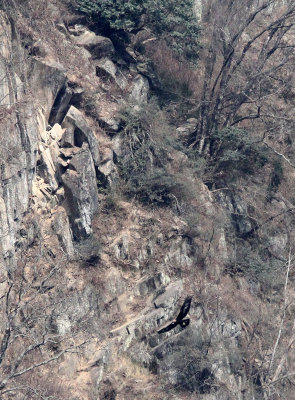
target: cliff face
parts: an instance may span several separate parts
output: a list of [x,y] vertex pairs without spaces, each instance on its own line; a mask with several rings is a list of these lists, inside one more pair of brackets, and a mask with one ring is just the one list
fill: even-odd
[[[235,191],[219,187],[209,190],[184,150],[166,142],[162,153],[165,158],[170,194],[150,175],[137,187],[136,195],[130,197],[130,187],[120,187],[122,173],[131,174],[125,163],[138,144],[150,140],[129,129],[124,112],[129,105],[136,115],[150,109],[156,81],[141,57],[130,48],[117,50],[110,39],[97,34],[82,24],[80,18],[58,2],[30,4],[28,8],[5,8],[1,11],[0,86],[1,177],[0,182],[0,290],[1,312],[0,335],[0,398],[107,399],[163,399],[167,398],[212,400],[276,398],[277,392],[290,398],[289,384],[280,376],[292,374],[292,272],[292,232],[283,229],[292,219],[288,213],[294,207],[282,190],[271,203],[265,203],[262,194],[257,190],[264,178],[258,174],[253,181],[241,178]],[[147,123],[158,133],[153,138],[156,151],[164,139],[178,140],[194,131],[199,120],[192,118],[177,126],[160,120],[161,112],[156,107]],[[183,330],[180,326],[166,333],[158,334],[158,330],[178,315],[183,299],[192,295],[189,326]],[[155,205],[145,204],[141,187],[148,184]],[[269,253],[260,247],[260,240],[267,236]],[[255,248],[257,259],[249,260]],[[170,206],[161,206],[164,199]]]

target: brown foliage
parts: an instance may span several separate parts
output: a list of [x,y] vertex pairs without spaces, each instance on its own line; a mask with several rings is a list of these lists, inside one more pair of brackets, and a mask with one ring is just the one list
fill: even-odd
[[197,89],[197,72],[195,68],[191,66],[187,61],[178,59],[163,41],[155,42],[151,42],[147,45],[146,50],[148,55],[152,60],[157,74],[163,87],[163,91],[167,97],[188,99],[194,97]]

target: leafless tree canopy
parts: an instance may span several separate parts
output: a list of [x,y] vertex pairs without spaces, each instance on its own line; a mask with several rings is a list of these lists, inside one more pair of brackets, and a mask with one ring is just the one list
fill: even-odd
[[[59,359],[68,352],[76,352],[84,344],[75,340],[73,335],[61,335],[56,326],[56,320],[61,312],[61,304],[64,296],[61,290],[56,284],[57,276],[60,272],[60,267],[65,260],[50,262],[44,265],[46,259],[42,253],[42,246],[37,245],[28,250],[24,256],[23,261],[20,261],[17,270],[9,272],[6,282],[2,287],[0,302],[1,317],[0,338],[0,397],[5,394],[22,392],[28,390],[28,385],[21,385],[18,378]],[[38,390],[33,385],[29,390]]]
[[[247,126],[255,120],[270,134],[278,128],[276,108],[273,103],[281,104],[282,96],[291,95],[292,87],[292,66],[294,62],[294,31],[295,5],[294,1],[281,2],[273,0],[263,1],[232,1],[226,0],[221,2],[213,1],[209,2],[206,19],[205,58],[203,82],[204,82],[200,101],[198,126],[192,138],[192,143],[202,153],[210,144],[210,137],[214,131],[233,126]],[[290,115],[283,111],[280,115],[280,126],[285,125],[287,120],[290,128]]]

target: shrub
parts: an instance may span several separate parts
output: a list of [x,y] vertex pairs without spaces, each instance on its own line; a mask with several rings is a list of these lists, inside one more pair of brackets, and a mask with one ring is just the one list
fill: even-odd
[[101,244],[98,239],[94,236],[93,235],[75,244],[75,248],[76,254],[79,260],[81,260],[84,264],[84,266],[92,266],[97,265],[100,259],[101,249]]
[[210,152],[211,160],[211,167],[213,166],[214,173],[230,179],[232,179],[242,174],[253,174],[268,162],[268,153],[266,148],[259,142],[253,142],[246,130],[237,128],[226,128],[222,130],[214,133],[212,139]]
[[137,27],[142,13],[144,1],[142,0],[129,1],[123,0],[76,0],[78,10],[88,15],[93,19],[100,18],[99,24],[100,22],[114,30],[122,30],[128,32],[130,32]]
[[167,106],[167,102],[172,101],[177,102],[178,114],[184,115],[185,111],[178,109],[182,109],[186,106],[187,107],[186,101],[190,99],[196,92],[197,82],[196,70],[184,59],[177,58],[173,52],[163,40],[156,43],[150,42],[146,47],[146,53],[151,60],[153,70],[156,74],[159,84],[159,88],[157,92],[159,99],[163,101],[163,105]]
[[147,174],[143,172],[132,175],[128,181],[126,187],[126,192],[130,195],[135,195],[140,202],[147,204],[156,204],[159,206],[170,206],[176,203],[176,208],[179,199],[190,198],[192,195],[189,185],[178,176],[170,173],[164,168],[152,170],[150,174]]
[[165,136],[171,134],[169,125],[164,116],[156,104],[152,102],[143,109],[137,111],[130,109],[122,110],[121,117],[124,122],[124,128],[122,132],[123,145],[122,146],[123,154],[118,163],[120,176],[124,184],[124,190],[126,195],[136,197],[138,200],[146,204],[155,204],[163,206],[169,206],[178,202],[179,198],[183,199],[192,196],[190,185],[181,177],[172,173],[168,169],[168,159],[167,144]]
[[283,286],[284,275],[282,273],[282,268],[283,264],[280,260],[270,257],[269,256],[268,249],[269,245],[266,237],[262,237],[259,241],[254,241],[250,242],[244,241],[236,242],[236,258],[234,263],[226,268],[227,272],[233,275],[240,274],[246,277],[248,281],[259,285],[261,291],[265,293],[265,294]]
[[114,31],[123,33],[135,31],[141,28],[143,21],[146,26],[150,28],[153,33],[157,38],[165,40],[175,53],[180,56],[191,61],[197,60],[199,47],[199,37],[200,29],[195,15],[193,11],[194,1],[192,0],[123,0],[75,0],[77,9],[89,16],[95,22],[99,17],[99,24]]
[[[129,107],[122,109],[120,115],[124,128],[122,132],[123,142],[123,151],[129,164],[131,163],[130,167],[138,169],[142,167],[145,168],[149,163],[152,166],[162,166],[165,164],[167,156],[167,152],[164,147],[165,136],[169,136],[171,133],[169,124],[165,117],[164,113],[160,109],[155,99],[151,99],[151,101],[143,108],[138,109]],[[125,171],[128,173],[132,171]]]
[[115,184],[116,185],[112,185],[112,187],[107,187],[104,191],[105,196],[104,196],[101,207],[102,211],[103,211],[109,214],[110,213],[115,213],[120,212],[122,211],[122,207],[120,203],[122,201],[121,194],[119,187]]
[[147,3],[147,14],[149,22],[154,33],[160,38],[164,39],[169,47],[178,55],[188,60],[193,62],[197,60],[200,46],[199,40],[200,28],[193,10],[194,4],[194,0],[149,0]]
[[276,160],[275,162],[274,160],[272,171],[268,188],[268,192],[276,192],[283,178],[283,174],[284,174],[282,162],[281,160]]

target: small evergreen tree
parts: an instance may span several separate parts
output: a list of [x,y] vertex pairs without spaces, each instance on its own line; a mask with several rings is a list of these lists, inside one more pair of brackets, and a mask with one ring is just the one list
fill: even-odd
[[80,0],[76,0],[78,10],[88,15],[94,20],[99,17],[101,23],[114,30],[122,30],[128,32],[130,32],[135,29],[138,25],[140,17],[143,13],[143,0]]
[[193,62],[198,58],[200,28],[196,16],[193,11],[194,0],[149,0],[147,2],[148,8],[146,12],[151,27],[154,33],[160,38],[164,39],[169,46],[177,55]]
[[111,30],[124,32],[131,32],[139,29],[140,21],[144,20],[146,25],[151,29],[154,35],[160,39],[164,39],[169,46],[180,57],[185,58],[193,62],[198,58],[200,28],[196,17],[193,11],[193,0],[92,0],[75,0],[77,9]]

